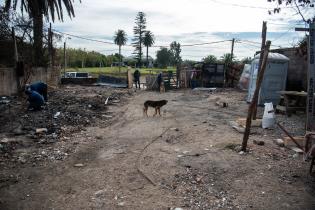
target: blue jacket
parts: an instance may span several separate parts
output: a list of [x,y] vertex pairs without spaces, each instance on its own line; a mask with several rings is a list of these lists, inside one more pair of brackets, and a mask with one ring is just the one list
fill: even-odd
[[28,96],[28,100],[30,104],[29,103],[29,108],[40,109],[43,104],[44,106],[44,100],[43,96],[38,93],[39,92],[34,91],[30,91],[30,94]]
[[34,83],[30,85],[30,89],[33,91],[35,91],[42,95],[43,95],[46,90],[47,93],[47,84],[46,84],[42,82],[37,82],[35,83]]

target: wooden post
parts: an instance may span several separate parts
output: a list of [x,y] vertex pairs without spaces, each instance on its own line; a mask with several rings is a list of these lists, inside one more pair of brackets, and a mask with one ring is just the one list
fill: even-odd
[[307,106],[307,117],[306,130],[309,131],[315,131],[315,113],[314,100],[315,80],[315,29],[315,23],[314,21],[310,24],[309,29],[308,50],[308,87]]
[[[262,32],[262,40],[260,56],[259,60],[259,64],[258,69],[261,69],[262,62],[264,54],[264,51],[266,43],[267,24],[267,22],[265,21],[263,21]],[[258,103],[254,104],[253,117],[252,115],[253,120],[256,120],[257,112],[257,104]],[[256,80],[256,85],[257,87],[258,80]]]
[[249,106],[247,118],[246,122],[246,126],[243,138],[242,147],[242,151],[246,151],[248,139],[249,138],[251,123],[251,121],[254,109],[255,104],[257,104],[258,97],[261,85],[263,80],[264,74],[265,71],[268,58],[269,48],[270,50],[271,41],[267,41],[265,46],[263,59],[261,67],[258,72],[257,82],[253,97],[250,105]]
[[64,43],[64,79],[66,76],[66,40]]
[[18,53],[16,40],[15,31],[14,27],[12,27],[12,37],[14,45],[14,53],[15,69],[15,74],[17,86],[17,92],[20,94],[21,87],[20,80],[19,76],[17,71],[19,58],[18,57]]

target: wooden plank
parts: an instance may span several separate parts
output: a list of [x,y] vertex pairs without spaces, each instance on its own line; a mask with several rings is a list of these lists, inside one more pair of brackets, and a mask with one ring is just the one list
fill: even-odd
[[307,96],[307,92],[303,92],[302,90],[302,92],[296,91],[278,91],[278,93],[279,93],[283,96],[284,95],[295,96],[299,96],[306,97]]
[[276,108],[276,110],[283,111],[281,112],[286,112],[286,107],[285,106],[277,105]]
[[[292,140],[291,138],[286,136],[287,137],[283,137],[284,145],[287,147],[296,147],[296,145]],[[296,137],[292,137],[297,141],[297,143],[303,147],[304,145],[305,140],[304,136],[294,136]]]

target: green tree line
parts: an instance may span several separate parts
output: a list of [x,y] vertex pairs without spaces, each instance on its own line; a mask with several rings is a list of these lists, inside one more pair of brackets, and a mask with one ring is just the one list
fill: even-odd
[[[67,48],[66,53],[66,59],[67,67],[71,68],[92,67],[107,67],[111,66],[114,62],[119,62],[120,58],[119,54],[105,55],[98,52],[92,51],[86,51],[82,49]],[[62,48],[58,48],[56,54],[56,58],[58,63],[64,65],[64,49]]]

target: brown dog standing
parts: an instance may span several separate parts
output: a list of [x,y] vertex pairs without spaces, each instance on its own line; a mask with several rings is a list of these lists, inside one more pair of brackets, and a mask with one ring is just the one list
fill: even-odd
[[155,101],[147,100],[149,101],[145,101],[143,111],[144,114],[145,112],[146,116],[148,116],[147,111],[149,106],[155,108],[155,112],[153,116],[155,116],[158,112],[161,117],[160,110],[160,108],[165,105],[166,105],[168,101],[166,100]]

